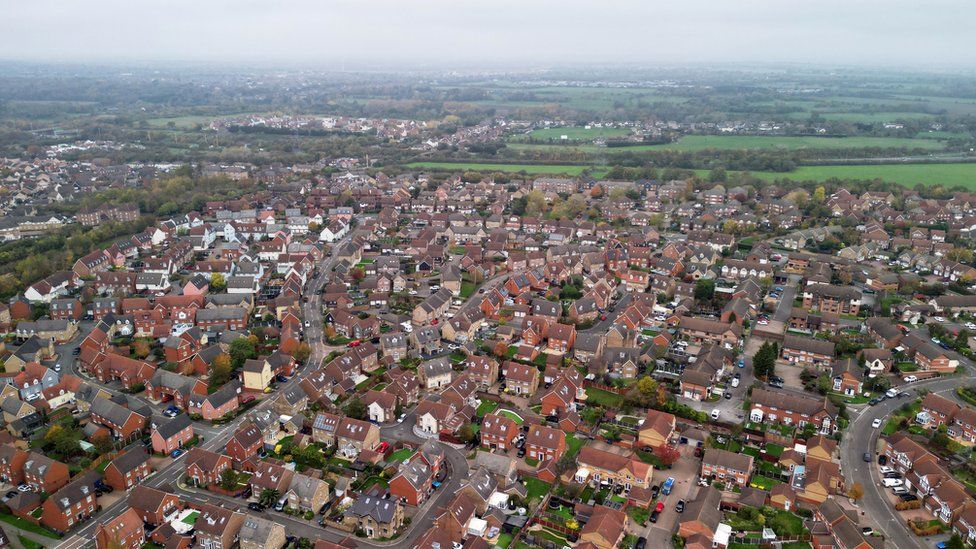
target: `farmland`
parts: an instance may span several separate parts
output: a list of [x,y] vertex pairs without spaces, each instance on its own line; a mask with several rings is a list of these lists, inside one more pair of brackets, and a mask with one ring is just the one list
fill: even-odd
[[576,146],[570,145],[513,143],[508,146],[516,149],[563,150],[577,149],[584,152],[600,152],[610,154],[617,152],[636,152],[654,150],[698,151],[711,149],[722,150],[737,149],[760,150],[776,149],[781,150],[816,149],[896,148],[934,150],[940,150],[944,148],[939,138],[855,137],[776,136],[718,135],[688,135],[673,143],[652,145],[638,145],[620,147]]
[[[524,172],[528,174],[555,174],[578,175],[591,166],[574,165],[508,164],[436,162],[414,162],[406,166],[414,168],[440,170],[498,172]],[[595,170],[594,175],[605,173],[605,170]]]
[[822,181],[832,178],[871,179],[880,179],[911,187],[919,183],[930,185],[940,184],[948,187],[961,186],[976,191],[976,163],[948,163],[946,164],[901,164],[822,166],[805,166],[788,173],[758,172],[751,174],[763,179],[770,180],[785,178],[801,181],[807,180]]
[[626,136],[631,133],[628,128],[608,127],[558,127],[533,130],[528,136],[534,139],[546,139],[559,140],[565,135],[568,141],[581,141],[592,140],[598,138],[617,138]]

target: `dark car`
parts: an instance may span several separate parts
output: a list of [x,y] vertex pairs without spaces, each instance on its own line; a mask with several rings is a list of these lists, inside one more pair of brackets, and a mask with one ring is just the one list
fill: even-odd
[[881,401],[877,398],[871,398],[868,403],[870,406],[874,406],[878,404]]
[[731,399],[732,397],[732,396],[731,392],[725,392],[724,394],[724,398],[727,399]]
[[652,523],[656,523],[658,519],[660,514],[657,510],[653,511],[650,517],[650,522]]
[[869,462],[872,461],[871,455],[869,452],[865,452],[862,457],[865,462]]
[[526,455],[526,451],[524,447],[520,448],[519,447],[517,454],[520,459]]
[[685,507],[685,501],[680,499],[676,505],[676,512],[681,513],[682,513]]
[[907,502],[919,500],[917,496],[913,494],[906,493],[904,494],[900,494],[899,496],[902,501]]
[[259,503],[255,502],[251,502],[249,503],[248,504],[248,509],[257,512],[263,512],[265,508],[264,506]]
[[645,537],[642,536],[637,539],[637,541],[634,546],[634,549],[644,549],[646,546],[647,541]]
[[652,499],[657,498],[660,491],[660,486],[658,485],[653,485],[651,489],[651,495]]
[[879,465],[886,465],[887,463],[887,456],[885,455],[879,455],[878,460],[877,460]]

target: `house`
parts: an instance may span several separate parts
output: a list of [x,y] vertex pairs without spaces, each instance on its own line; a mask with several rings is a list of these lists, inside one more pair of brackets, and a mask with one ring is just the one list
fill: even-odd
[[397,473],[390,482],[390,492],[407,504],[417,506],[422,505],[433,492],[433,485],[443,465],[444,457],[443,450],[429,442],[425,442],[413,456],[401,464]]
[[770,422],[788,426],[794,426],[801,429],[808,423],[813,423],[821,434],[831,434],[837,430],[837,409],[827,397],[814,397],[806,394],[788,390],[781,390],[773,391],[762,388],[753,389],[751,397],[750,421],[756,423]]
[[38,492],[45,492],[53,494],[68,483],[70,476],[68,468],[64,463],[54,460],[44,455],[34,452],[30,452],[25,461],[23,470],[25,483],[32,486]]
[[424,387],[429,390],[436,390],[444,387],[451,383],[453,372],[453,365],[449,357],[441,357],[421,363],[417,370],[417,374],[420,380],[424,383]]
[[528,397],[534,396],[539,386],[540,378],[540,373],[538,368],[532,365],[517,363],[512,361],[508,361],[503,364],[501,373],[506,392],[518,395],[524,395]]
[[802,295],[803,307],[810,310],[841,315],[857,315],[861,304],[861,292],[852,286],[839,286],[828,284],[812,283],[807,285]]
[[833,362],[835,347],[833,342],[812,338],[788,334],[784,337],[781,355],[792,364],[800,366],[827,367]]
[[174,494],[139,484],[129,493],[128,502],[130,507],[136,510],[145,524],[160,525],[176,510],[182,507],[179,497]]
[[146,425],[147,417],[107,399],[97,399],[92,405],[90,411],[90,421],[108,428],[116,439],[123,440],[129,440],[134,436],[140,434]]
[[925,448],[902,433],[897,433],[885,440],[881,453],[887,457],[889,466],[901,473],[905,474],[925,463],[938,463],[939,459]]
[[286,494],[291,485],[294,472],[281,466],[265,461],[259,461],[250,479],[250,484],[253,494],[259,494],[265,489],[274,491],[280,494]]
[[363,396],[361,400],[366,406],[369,421],[376,423],[388,423],[396,420],[397,416],[395,412],[398,404],[396,395],[383,391],[368,390]]
[[105,483],[119,490],[126,490],[140,483],[150,475],[153,470],[149,463],[149,455],[141,448],[137,447],[130,450],[111,461],[105,469],[103,474]]
[[259,452],[263,450],[264,442],[262,431],[254,424],[250,422],[244,422],[237,429],[228,441],[225,448],[224,453],[238,464],[257,460]]
[[[920,407],[920,411],[916,418],[916,422],[920,423],[929,428],[936,428],[946,425],[950,425],[957,414],[963,407],[946,398],[933,393],[928,393],[923,398]],[[924,421],[920,419],[924,417]]]
[[167,419],[154,418],[151,431],[150,439],[152,443],[153,451],[157,453],[168,454],[177,449],[182,447],[194,437],[194,430],[192,422],[187,414],[180,414],[173,418]]
[[491,413],[484,416],[481,427],[481,446],[489,451],[497,449],[504,450],[508,450],[511,446],[519,431],[519,426],[513,419],[504,415]]
[[435,435],[445,428],[446,424],[454,415],[456,411],[453,406],[440,402],[424,399],[418,405],[415,411],[416,423],[416,427],[422,432],[428,435]]
[[540,425],[534,425],[530,427],[525,440],[525,447],[528,457],[540,461],[552,460],[558,461],[566,449],[565,433],[560,430]]
[[276,522],[250,514],[246,516],[240,531],[240,549],[281,549],[286,543],[287,536],[284,526]]
[[741,487],[747,486],[751,474],[753,463],[753,457],[749,455],[731,452],[726,450],[714,448],[706,448],[701,465],[701,476],[715,479],[724,482],[734,482]]
[[5,444],[0,447],[0,481],[10,484],[16,485],[24,481],[24,465],[28,457],[28,453],[10,444]]
[[334,414],[321,412],[314,417],[312,431],[313,440],[331,447],[335,442],[336,431],[340,422],[342,417]]
[[709,548],[723,517],[720,507],[723,494],[713,487],[698,488],[697,494],[690,498],[678,521],[678,535],[687,541],[694,538],[707,540]]
[[220,507],[205,503],[197,504],[200,513],[194,524],[196,539],[196,546],[214,549],[232,549],[239,543],[241,530],[245,520],[244,514]]
[[834,360],[831,366],[832,388],[834,392],[843,394],[849,396],[855,396],[861,394],[863,387],[863,369],[854,358],[848,357],[846,358]]
[[197,447],[192,447],[187,455],[184,462],[186,475],[194,485],[204,487],[220,483],[221,474],[232,466],[232,460],[227,456]]
[[620,510],[610,508],[603,505],[598,505],[593,508],[592,514],[580,532],[578,546],[582,547],[586,546],[601,549],[614,549],[618,547],[627,530],[629,520],[627,514]]
[[343,523],[365,533],[366,537],[373,539],[378,538],[393,538],[403,523],[403,508],[399,502],[368,495],[361,495],[344,511]]
[[317,513],[328,503],[330,496],[330,487],[324,480],[301,474],[296,473],[292,477],[288,490],[284,495],[287,499],[287,506],[305,512]]
[[674,437],[676,425],[676,417],[672,414],[651,409],[646,412],[643,423],[638,427],[638,440],[640,446],[654,448],[658,448],[669,444]]
[[90,518],[95,512],[97,508],[96,498],[93,487],[94,480],[93,475],[89,473],[81,476],[52,493],[50,497],[42,504],[41,524],[58,532],[66,532],[74,526]]
[[576,482],[583,483],[592,480],[601,483],[611,483],[625,486],[626,489],[635,488],[645,488],[650,486],[653,469],[651,465],[641,461],[633,450],[607,444],[601,441],[593,441],[581,449],[577,457],[578,468],[575,477]]
[[742,332],[741,326],[734,322],[724,322],[697,317],[679,316],[677,322],[678,330],[683,336],[696,343],[707,342],[713,342],[730,348],[738,345]]
[[565,324],[555,323],[549,327],[548,334],[548,348],[558,353],[566,354],[572,349],[576,339],[576,330],[574,326]]
[[130,507],[120,515],[105,521],[100,522],[96,528],[95,535],[96,549],[123,548],[131,548],[142,547],[146,538],[145,527],[139,513],[134,509]]
[[264,359],[250,359],[245,361],[241,369],[241,379],[245,390],[260,392],[270,385],[274,378],[270,363]]
[[353,460],[364,450],[371,450],[377,447],[380,441],[380,431],[378,427],[371,423],[346,417],[340,420],[335,433],[337,448],[336,455],[345,459]]

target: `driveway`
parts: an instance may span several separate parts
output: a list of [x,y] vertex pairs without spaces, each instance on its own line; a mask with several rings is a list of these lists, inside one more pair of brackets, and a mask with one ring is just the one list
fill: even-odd
[[679,446],[682,456],[670,470],[655,470],[653,482],[662,485],[669,476],[675,478],[675,483],[669,496],[660,496],[652,505],[651,510],[659,501],[664,502],[665,506],[656,523],[650,523],[644,528],[638,527],[634,530],[649,541],[648,546],[653,547],[664,546],[655,544],[655,540],[670,540],[672,533],[676,530],[679,513],[674,509],[679,500],[689,501],[689,493],[694,489],[699,472],[701,460],[694,456],[694,447],[690,445],[683,445]]

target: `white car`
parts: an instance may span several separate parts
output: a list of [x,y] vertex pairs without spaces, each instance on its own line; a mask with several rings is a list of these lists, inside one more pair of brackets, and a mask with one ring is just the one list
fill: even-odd
[[738,387],[740,383],[740,379],[738,378],[733,378],[731,382],[731,386],[734,388]]
[[886,466],[881,466],[879,467],[879,471],[882,475],[893,472],[895,470],[890,467]]
[[945,318],[940,316],[937,316],[933,319],[937,322],[943,323],[947,321],[946,320]]
[[913,375],[908,375],[910,376],[905,376],[902,380],[907,383],[912,383],[918,381],[918,380],[917,376]]
[[716,409],[713,409],[710,416],[712,420],[718,420],[720,416],[720,410]]
[[882,485],[885,487],[892,488],[901,486],[905,483],[902,479],[892,478],[882,478]]
[[877,418],[873,420],[872,424],[872,428],[876,428],[875,429],[879,428],[882,424],[882,420],[881,418]]
[[891,489],[891,492],[897,496],[908,493],[908,489],[903,486],[895,486],[895,487]]

